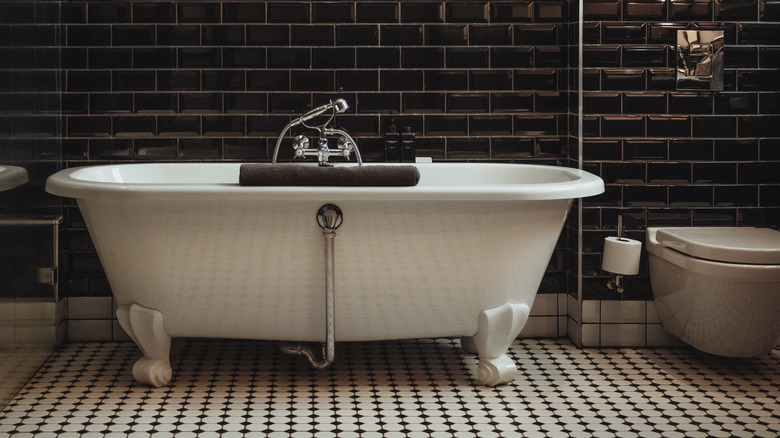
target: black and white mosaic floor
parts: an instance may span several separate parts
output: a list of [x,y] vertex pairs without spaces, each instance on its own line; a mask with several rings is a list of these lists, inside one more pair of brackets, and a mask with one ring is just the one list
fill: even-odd
[[478,359],[460,350],[457,339],[338,344],[336,364],[328,370],[314,370],[302,358],[283,355],[273,342],[205,340],[188,340],[173,356],[174,380],[171,387],[154,389],[134,384],[129,369],[140,353],[132,343],[73,343],[56,353],[0,414],[0,436],[27,437],[254,437],[511,437],[529,436],[708,437],[758,436],[780,436],[780,349],[761,359],[730,359],[716,357],[685,348],[624,349],[578,349],[566,340],[516,340],[510,353],[520,366],[512,384],[493,388],[473,386],[472,377]]

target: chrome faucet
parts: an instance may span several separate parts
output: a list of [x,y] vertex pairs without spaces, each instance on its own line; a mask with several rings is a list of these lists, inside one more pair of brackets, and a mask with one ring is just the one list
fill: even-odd
[[[317,156],[319,166],[333,166],[327,161],[332,153],[328,141],[328,136],[338,136],[336,148],[338,154],[348,159],[353,152],[360,166],[362,166],[362,159],[355,140],[345,130],[327,127],[337,113],[342,113],[350,107],[344,99],[337,99],[316,108],[293,120],[284,128],[277,139],[273,156],[272,163],[276,163],[279,149],[283,138],[292,127],[302,125],[308,128],[318,130],[320,135],[316,149],[311,147],[310,139],[304,135],[298,135],[293,140],[294,158],[304,158],[308,156]],[[331,110],[331,116],[324,123],[314,126],[307,125],[307,122]]]

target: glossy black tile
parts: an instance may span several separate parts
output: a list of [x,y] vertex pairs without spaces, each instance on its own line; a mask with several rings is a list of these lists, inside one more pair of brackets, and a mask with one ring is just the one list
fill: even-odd
[[264,93],[246,93],[240,92],[238,93],[226,93],[223,95],[224,109],[225,113],[255,114],[267,112],[267,95]]
[[617,161],[622,159],[622,142],[619,140],[583,140],[583,158],[587,161],[601,161],[606,160]]
[[[93,160],[95,159],[114,160],[130,159],[134,158],[134,151],[132,141],[131,139],[90,139],[89,144],[89,158]],[[101,268],[97,268],[98,272]]]
[[202,135],[207,136],[214,136],[218,137],[231,136],[245,136],[245,116],[241,115],[204,115],[202,118]]
[[321,47],[312,49],[312,68],[333,68],[337,69],[354,68],[356,60],[355,49],[353,48],[333,48]]
[[621,114],[621,96],[619,92],[585,92],[583,96],[583,110],[585,113],[596,114]]
[[[379,117],[372,115],[340,115],[334,123],[353,135],[360,136],[380,136]],[[408,125],[399,125],[403,127]]]
[[112,75],[113,91],[155,91],[155,71],[128,70],[124,71],[113,71]]
[[756,21],[758,18],[758,13],[757,0],[721,0],[714,2],[714,19],[720,21]]
[[165,138],[157,139],[141,138],[133,141],[134,145],[135,158],[139,160],[171,160],[179,158],[177,138]]
[[468,128],[467,116],[425,116],[425,135],[436,136],[457,135],[466,136]]
[[713,187],[708,185],[706,186],[673,186],[669,187],[669,203],[670,207],[708,207],[713,205]]
[[780,47],[759,47],[759,63],[758,67],[763,68],[780,68]]
[[374,25],[339,25],[335,27],[335,44],[338,46],[371,46],[379,44],[379,27]]
[[542,68],[547,67],[554,67],[565,68],[567,65],[567,50],[565,47],[545,46],[537,46],[535,49],[535,55],[534,66]]
[[695,163],[693,165],[693,182],[697,184],[736,184],[737,178],[737,163]]
[[693,116],[693,137],[724,138],[733,138],[737,137],[737,116]]
[[410,23],[443,23],[445,18],[445,12],[444,3],[438,2],[401,2],[401,14],[400,12],[401,22]]
[[564,1],[546,1],[540,2],[534,2],[534,22],[564,22],[568,20],[568,3]]
[[89,95],[89,110],[91,114],[124,113],[129,113],[133,112],[133,95],[128,93],[97,93]]
[[31,2],[5,2],[0,4],[0,23],[31,23],[35,22],[35,4]]
[[627,0],[623,5],[624,14],[623,16],[625,20],[630,21],[637,20],[658,21],[662,21],[666,19],[666,2],[660,2],[648,0]]
[[[511,70],[473,70],[468,72],[468,89],[481,91],[488,90],[512,90],[512,79],[513,75]],[[448,78],[447,89],[460,90],[466,90],[465,83],[462,83],[460,72],[448,71],[441,74]],[[435,75],[428,75],[426,71],[426,76],[428,83],[436,83],[437,79]],[[463,77],[467,77],[464,72]]]
[[743,162],[737,163],[738,167],[738,184],[780,184],[780,172],[777,171],[777,164],[774,162]]
[[659,184],[672,185],[687,184],[691,183],[692,175],[692,167],[691,163],[651,163],[647,163],[647,179],[649,184]]
[[[385,46],[392,45],[423,45],[423,25],[383,25],[380,27],[381,37],[381,44]],[[364,43],[360,43],[360,45],[364,45]]]
[[724,31],[724,40],[726,45],[730,45],[737,44],[737,23],[709,22],[702,22],[692,23],[692,29],[699,30],[707,30]]
[[669,93],[669,110],[670,114],[713,114],[713,94],[704,92],[700,93],[682,91],[684,92],[675,92]]
[[157,128],[159,136],[167,137],[188,136],[199,136],[201,132],[201,116],[171,116],[165,115],[157,117]]
[[269,136],[276,137],[290,121],[290,116],[266,115],[260,116],[247,116],[247,135],[252,136]]
[[759,188],[754,186],[731,186],[727,185],[723,186],[717,185],[714,188],[714,205],[718,207],[743,206],[753,206],[758,205],[759,199]]
[[178,68],[220,68],[222,59],[222,50],[219,48],[180,48],[177,50],[178,54]]
[[601,137],[617,137],[621,138],[630,137],[641,137],[645,135],[645,119],[643,116],[631,115],[606,115],[601,117]]
[[621,16],[620,1],[616,0],[591,0],[583,2],[583,13],[584,19],[589,21],[602,20],[619,20]]
[[758,93],[745,92],[743,93],[717,93],[714,97],[714,114],[758,114]]
[[291,72],[291,91],[335,91],[334,80],[334,71],[308,70],[296,70]]
[[625,163],[606,162],[602,164],[602,169],[601,176],[606,184],[642,184],[646,182],[646,163]]
[[125,23],[130,22],[131,14],[130,4],[126,2],[97,2],[93,3],[90,3],[88,8],[87,21],[90,23]]
[[156,30],[153,25],[116,25],[112,27],[112,46],[123,46],[154,45],[156,41],[155,34]]
[[673,139],[669,141],[669,159],[677,161],[709,161],[713,160],[713,142],[709,140]]
[[534,109],[534,92],[521,92],[503,93],[490,93],[490,111],[495,113],[508,112],[532,112]]
[[515,135],[529,136],[540,135],[557,135],[558,130],[557,123],[557,119],[555,115],[533,114],[528,115],[515,115],[513,121],[514,125]]
[[647,24],[643,23],[604,23],[601,28],[601,42],[605,44],[615,44],[619,43],[626,44],[640,44],[646,42],[646,30]]
[[[402,109],[404,113],[445,113],[445,93],[403,93],[402,98]],[[453,113],[458,111],[449,111]]]
[[676,45],[677,32],[681,30],[687,30],[690,25],[683,23],[649,23],[648,39],[648,43],[653,44],[669,44]]
[[207,46],[243,46],[245,43],[245,33],[244,26],[240,25],[205,25],[201,27],[202,39],[202,45]]
[[[214,160],[222,158],[223,143],[221,139],[205,138],[184,138],[178,141],[178,157],[184,160]],[[225,156],[226,159],[236,159],[241,157],[233,157]],[[261,149],[256,145],[257,141],[252,140],[256,148]],[[170,143],[169,147],[175,146]]]
[[512,134],[512,116],[502,116],[493,115],[489,116],[469,116],[468,120],[469,124],[469,135],[484,136],[499,136],[504,135],[508,136]]
[[[69,71],[66,76],[67,80],[65,87],[65,91],[77,91],[92,92],[111,91],[111,72],[107,71]],[[30,88],[22,86],[17,89],[25,90]],[[25,77],[31,77],[28,73]]]
[[404,68],[444,68],[444,49],[442,48],[429,47],[421,48],[409,48],[403,47],[401,53],[401,66]]
[[241,70],[201,70],[201,78],[202,90],[223,90],[227,91],[232,90],[242,90],[245,85],[245,73]]
[[200,73],[197,71],[181,71],[161,70],[157,72],[157,91],[175,91],[198,90],[200,89]]
[[183,2],[181,3],[177,3],[177,15],[179,23],[213,23],[220,22],[221,18],[220,3],[208,2]]
[[712,20],[713,16],[713,4],[718,2],[708,1],[684,0],[686,1],[674,1],[669,4],[669,20],[674,21],[705,21]]
[[760,98],[759,109],[760,114],[766,114],[768,115],[780,113],[780,93],[759,93]]
[[[66,28],[66,46],[110,46],[111,42],[111,26],[107,25],[68,25]],[[17,39],[23,36],[17,34]],[[12,35],[12,43],[14,36]],[[16,33],[16,28],[13,32]]]
[[223,111],[222,100],[222,94],[218,93],[181,93],[179,96],[179,108],[181,113],[220,113]]
[[222,49],[222,66],[225,68],[262,68],[266,67],[266,49],[258,47],[240,48],[226,47]]
[[539,91],[535,93],[535,111],[543,113],[564,113],[567,109],[567,101],[568,95],[567,93],[552,91]]
[[[63,114],[85,114],[88,112],[90,104],[89,105],[88,95],[83,93],[76,94],[61,94],[61,108]],[[24,108],[23,106],[12,104],[11,108]],[[24,100],[27,102],[32,101],[29,99]]]
[[356,66],[359,68],[398,68],[400,65],[400,49],[395,47],[378,47],[376,48],[357,48],[357,59]]
[[272,47],[267,49],[268,65],[269,68],[306,68],[310,67],[311,49],[295,47],[291,48],[282,48]]
[[563,86],[564,84],[559,84],[558,73],[556,69],[537,69],[527,70],[513,70],[514,86],[514,90],[554,90],[558,89],[559,85]]
[[494,47],[490,49],[490,68],[518,68],[533,67],[534,51],[533,47]]
[[[79,3],[61,3],[60,8],[61,24],[75,24],[86,23],[86,2],[81,2]],[[7,17],[13,17],[16,15],[7,15]]]
[[172,48],[154,48],[136,48],[132,49],[132,59],[132,67],[139,69],[155,68],[157,69],[176,68],[176,51]]
[[653,137],[691,137],[691,117],[673,116],[649,116],[647,119],[647,135]]
[[270,23],[308,23],[310,20],[310,3],[306,2],[295,3],[293,2],[281,2],[277,3],[273,2],[269,2],[267,5],[267,21]]
[[725,46],[723,60],[725,68],[758,68],[758,47],[754,46]]
[[446,68],[487,68],[489,65],[489,48],[470,48],[449,48],[445,50]]
[[387,91],[409,91],[438,90],[442,88],[429,88],[424,86],[425,80],[422,71],[410,70],[387,70],[380,72],[380,90]]
[[468,45],[468,27],[465,25],[427,25],[424,30],[425,34],[425,43],[428,45]]
[[602,46],[586,46],[583,50],[583,65],[586,67],[620,67],[620,46]]
[[358,113],[367,113],[396,114],[401,112],[401,102],[402,98],[400,93],[358,93],[355,100]]
[[737,71],[736,79],[737,81],[737,91],[780,91],[780,69],[769,69],[765,70],[741,70]]
[[[379,75],[378,71],[348,70],[340,70],[336,72],[336,89],[350,91],[375,91],[379,90]],[[422,82],[421,73],[418,81],[417,88],[421,89]]]
[[761,2],[761,6],[759,12],[759,18],[761,21],[765,21],[769,22],[774,21],[780,21],[780,2],[775,1],[771,0],[765,0]]
[[398,22],[399,18],[398,10],[399,6],[398,3],[368,2],[356,2],[356,22],[373,23],[393,23]]
[[176,19],[175,3],[169,2],[132,2],[132,15],[134,23],[173,23]]
[[173,93],[134,93],[134,111],[138,113],[156,113],[160,114],[171,113],[175,113],[179,111],[177,94]]
[[[643,186],[627,185],[622,188],[622,198],[621,205],[628,207],[663,207],[667,206],[668,190],[667,186]],[[650,213],[648,210],[648,226],[651,220]]]
[[628,160],[666,160],[668,157],[668,148],[666,140],[655,140],[643,139],[637,140],[627,139],[624,143],[624,148],[623,150],[624,158]]
[[66,132],[69,137],[107,137],[111,136],[111,118],[107,116],[66,116]]
[[293,25],[291,28],[291,44],[295,46],[332,46],[335,42],[334,27],[330,25]]
[[471,25],[469,28],[469,40],[471,45],[508,45],[512,44],[512,30],[510,25]]
[[337,3],[316,3],[312,4],[312,22],[329,23],[348,23],[354,21],[354,4],[350,3]]
[[667,109],[666,94],[661,92],[627,92],[623,94],[623,114],[667,114]]
[[490,154],[490,140],[487,138],[447,138],[447,159],[474,159],[489,158]]
[[602,41],[602,29],[601,31],[602,23],[600,22],[588,22],[583,24],[583,44],[600,44]]
[[195,46],[200,45],[200,26],[194,25],[157,25],[157,46]]
[[[651,68],[647,70],[647,90],[676,90],[676,70],[669,68]],[[639,82],[634,82],[634,86],[638,86]]]
[[153,116],[116,116],[112,118],[113,134],[114,137],[129,137],[133,138],[144,137],[151,137],[156,135],[156,118]]
[[484,23],[489,20],[490,10],[488,3],[461,2],[447,2],[445,5],[445,17],[448,23]]
[[491,144],[491,158],[498,159],[525,158],[530,158],[534,157],[535,149],[535,144],[533,138],[493,138]]
[[605,69],[601,71],[601,85],[603,90],[645,90],[645,69]]
[[265,10],[266,4],[263,2],[230,2],[222,4],[222,21],[226,23],[234,22],[235,23],[261,23],[265,22]]
[[[752,139],[742,140],[744,139],[734,139],[722,140],[716,139],[714,142],[714,159],[720,161],[753,161],[758,160],[759,154],[759,147],[758,140]],[[762,150],[762,158],[765,155]]]
[[663,67],[667,66],[667,60],[669,56],[667,50],[667,46],[657,46],[647,45],[640,47],[628,47],[624,46],[622,49],[622,66],[629,67]]
[[766,115],[762,116],[738,116],[738,131],[740,137],[780,137],[780,116],[776,115]]
[[460,91],[468,89],[469,78],[467,70],[429,70],[424,72],[425,76],[425,90],[451,90]]

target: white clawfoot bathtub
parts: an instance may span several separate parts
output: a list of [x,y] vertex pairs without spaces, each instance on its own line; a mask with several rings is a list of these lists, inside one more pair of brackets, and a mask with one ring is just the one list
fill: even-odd
[[144,353],[132,370],[137,381],[156,386],[168,385],[172,375],[169,360],[171,337],[199,337],[324,342],[325,243],[315,215],[323,204],[336,204],[343,212],[343,222],[335,239],[335,338],[336,342],[461,336],[463,348],[479,354],[478,379],[488,386],[512,381],[517,368],[505,352],[522,329],[574,198],[601,194],[604,182],[590,173],[563,167],[485,163],[475,164],[453,163],[418,164],[420,183],[413,187],[246,187],[237,185],[240,163],[159,163],[96,166],[63,170],[48,178],[46,190],[57,195],[76,198],[119,306],[116,314],[120,323]]

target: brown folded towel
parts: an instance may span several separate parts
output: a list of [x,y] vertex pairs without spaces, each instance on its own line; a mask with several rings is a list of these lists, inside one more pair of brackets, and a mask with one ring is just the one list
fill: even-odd
[[420,177],[419,171],[416,167],[407,165],[395,166],[376,165],[372,166],[328,167],[297,165],[253,163],[240,165],[239,184],[243,186],[414,186],[418,184]]

